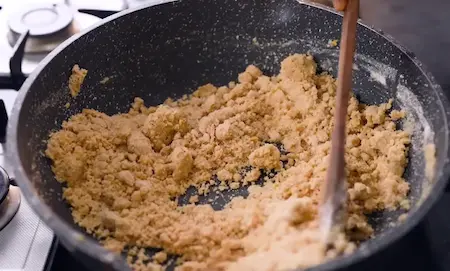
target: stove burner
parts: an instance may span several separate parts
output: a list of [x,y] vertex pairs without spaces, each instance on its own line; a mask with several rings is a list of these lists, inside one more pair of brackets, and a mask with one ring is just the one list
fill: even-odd
[[9,177],[4,169],[0,166],[0,226],[0,230],[4,228],[12,219],[18,211],[20,205],[21,199],[20,191],[18,187],[9,184]]
[[11,48],[16,44],[22,34],[29,30],[29,36],[26,42],[24,53],[48,53],[54,49],[65,40],[101,19],[88,14],[83,14],[72,9],[68,6],[63,4],[44,4],[35,5],[17,10],[8,17],[8,24],[9,28],[7,34],[7,38]]
[[52,5],[44,4],[42,5],[35,5],[19,10],[10,16],[8,24],[12,32],[19,35],[29,30],[31,37],[39,37],[53,34],[64,29],[70,25],[74,17],[74,12],[67,6],[62,4],[60,5]]
[[0,230],[1,230],[8,225],[8,224],[13,218],[17,212],[20,206],[21,201],[21,197],[20,190],[17,186],[12,186],[9,188],[9,192],[6,198],[0,205]]

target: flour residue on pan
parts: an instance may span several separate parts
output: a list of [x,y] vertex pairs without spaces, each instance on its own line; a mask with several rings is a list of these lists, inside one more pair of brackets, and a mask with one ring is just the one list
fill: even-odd
[[[322,69],[331,72],[338,66],[339,54],[339,50],[336,48],[329,48],[327,45],[327,41],[312,38],[310,39],[302,39],[278,41],[263,41],[253,36],[251,45],[263,49],[267,49],[272,47],[279,48],[284,48],[298,44],[302,44],[306,48],[308,53],[312,55],[319,55],[326,56],[326,58],[320,60],[320,65]],[[353,66],[353,70],[357,71],[362,70],[368,72],[371,80],[380,84],[384,87],[387,87],[388,81],[394,82],[398,72],[395,68],[377,61],[370,57],[356,52],[355,56],[356,62]],[[263,68],[269,68],[264,66],[263,66]],[[276,50],[272,51],[276,53]],[[274,59],[278,61],[278,58]]]
[[[423,145],[432,144],[434,136],[434,132],[431,127],[424,115],[423,109],[416,95],[413,94],[412,91],[405,86],[400,83],[397,88],[396,98],[400,105],[402,109],[408,112],[408,123],[406,123],[405,129],[413,129],[408,131],[411,132],[416,136],[416,140],[421,140]],[[414,125],[412,127],[408,125]]]
[[369,72],[371,80],[377,82],[381,84],[386,88],[388,80],[395,81],[397,74],[397,69],[394,68],[382,63],[378,62],[373,59],[361,54],[357,54],[356,59],[362,62],[360,65],[364,71],[365,70]]
[[[396,99],[402,109],[407,112],[407,119],[404,124],[404,129],[412,134],[412,148],[416,148],[423,153],[425,166],[424,173],[429,182],[424,182],[424,185],[422,189],[422,193],[418,203],[419,204],[428,196],[432,186],[435,175],[436,155],[435,156],[436,151],[434,141],[434,134],[435,134],[428,121],[425,117],[423,109],[416,95],[414,95],[412,91],[400,83],[397,87]],[[414,174],[418,174],[414,171],[418,169],[412,168]]]
[[[384,87],[388,87],[388,82],[395,82],[398,73],[397,69],[385,64],[363,54],[356,52],[355,55],[355,63],[358,63],[353,65],[353,70],[358,71],[360,70],[365,71],[369,74],[371,80],[380,84]],[[325,70],[332,71],[334,67],[338,67],[339,53],[336,49],[325,49],[313,46],[315,45],[310,43],[310,52],[313,54],[322,54],[328,57],[322,61],[321,65]]]

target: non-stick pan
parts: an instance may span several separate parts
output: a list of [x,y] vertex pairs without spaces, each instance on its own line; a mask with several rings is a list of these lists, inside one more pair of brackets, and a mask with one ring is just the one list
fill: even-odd
[[[277,74],[280,60],[292,53],[311,53],[319,63],[321,69],[336,74],[339,47],[330,47],[329,41],[340,37],[341,16],[327,9],[300,3],[294,0],[254,0],[250,1],[228,0],[184,0],[124,11],[105,20],[81,34],[70,38],[50,54],[24,83],[15,104],[8,128],[7,145],[7,157],[25,197],[46,224],[52,228],[66,247],[94,270],[128,270],[122,256],[108,252],[74,224],[69,207],[62,198],[62,185],[55,180],[49,160],[42,155],[50,132],[59,129],[62,122],[85,108],[92,108],[110,114],[126,111],[135,96],[142,97],[147,105],[157,105],[169,97],[179,97],[208,82],[218,85],[226,84],[249,64],[255,64],[269,74]],[[414,205],[403,223],[395,223],[401,211],[375,214],[370,218],[379,236],[362,244],[353,255],[340,258],[319,266],[314,270],[328,270],[348,267],[376,253],[402,236],[419,222],[444,189],[449,175],[449,103],[441,88],[415,57],[388,37],[362,24],[358,25],[356,57],[354,71],[354,91],[361,103],[378,104],[394,98],[394,107],[407,109],[414,131],[408,166],[405,176],[411,186],[410,198]],[[77,64],[90,71],[76,100],[69,97],[68,80],[73,64]],[[434,143],[436,147],[436,162],[433,179],[428,182],[424,172],[425,164],[423,149],[424,143]],[[106,84],[100,82],[106,77],[110,78]],[[214,202],[218,209],[224,202]],[[68,110],[65,106],[69,101],[71,105]]]

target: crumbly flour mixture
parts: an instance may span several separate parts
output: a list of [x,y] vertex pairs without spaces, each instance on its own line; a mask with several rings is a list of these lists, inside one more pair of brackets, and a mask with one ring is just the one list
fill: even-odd
[[79,93],[84,80],[86,76],[88,71],[85,69],[80,68],[78,65],[74,65],[72,69],[72,73],[70,77],[69,78],[69,87],[70,93],[72,97],[76,97]]
[[[177,270],[287,270],[298,267],[304,268],[319,264],[342,253],[351,253],[355,247],[355,242],[370,237],[374,232],[364,215],[378,210],[394,209],[405,204],[409,186],[402,177],[407,161],[407,151],[410,140],[409,134],[396,129],[394,120],[404,117],[403,113],[395,110],[390,113],[391,102],[377,106],[366,106],[351,98],[348,113],[346,155],[348,184],[348,215],[346,230],[335,243],[333,249],[326,251],[318,233],[317,212],[321,184],[325,178],[329,155],[336,87],[335,79],[327,74],[316,74],[316,64],[311,56],[295,54],[282,61],[280,74],[273,77],[264,76],[259,69],[252,65],[239,75],[238,82],[219,87],[209,84],[202,86],[191,95],[176,101],[169,99],[163,104],[155,107],[146,107],[142,99],[136,98],[128,113],[110,116],[87,108],[64,123],[61,130],[50,135],[46,154],[53,162],[53,170],[58,180],[67,183],[64,196],[71,206],[75,221],[100,240],[108,248],[119,252],[127,248],[128,260],[135,270],[162,270],[168,263],[168,255],[178,255]],[[200,196],[208,193],[217,179],[221,189],[235,189],[249,184],[249,197],[236,197],[222,210],[216,211],[208,204],[199,204],[199,195],[192,196],[188,205],[178,207],[177,200],[191,186],[197,187]],[[152,257],[145,256],[144,249],[148,247],[161,248],[161,252]],[[263,179],[263,186],[254,183],[259,179]],[[273,172],[264,178],[263,172]]]

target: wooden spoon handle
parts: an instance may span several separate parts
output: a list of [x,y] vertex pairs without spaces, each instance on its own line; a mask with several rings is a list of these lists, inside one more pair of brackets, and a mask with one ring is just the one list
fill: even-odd
[[344,15],[342,27],[337,85],[336,101],[334,117],[334,128],[332,136],[332,142],[329,167],[327,173],[327,179],[323,188],[322,201],[322,207],[328,204],[327,212],[331,212],[331,214],[323,214],[323,216],[329,216],[331,224],[342,223],[341,217],[335,217],[341,214],[345,205],[346,197],[345,162],[344,157],[345,149],[346,125],[347,111],[350,91],[352,84],[352,74],[353,62],[356,40],[356,31],[358,16],[359,4],[359,0],[349,0]]

